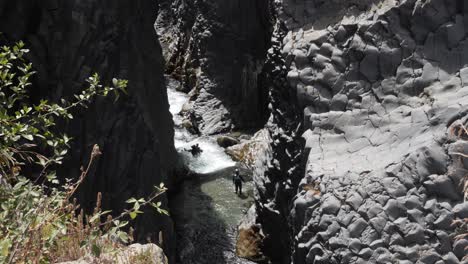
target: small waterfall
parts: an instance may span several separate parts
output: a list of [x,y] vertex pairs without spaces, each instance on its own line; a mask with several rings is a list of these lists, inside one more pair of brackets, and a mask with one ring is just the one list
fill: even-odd
[[[189,133],[183,126],[183,117],[179,114],[182,110],[184,105],[188,100],[188,95],[178,91],[176,89],[178,82],[174,80],[170,80],[168,83],[168,95],[170,106],[170,111],[173,116],[175,127],[175,146],[177,150],[182,157],[186,166],[192,171],[199,174],[206,174],[215,172],[224,169],[233,167],[237,164],[224,152],[224,149],[219,146],[214,138],[206,136],[202,137],[197,137]],[[186,150],[197,143],[203,151],[201,155],[194,157]]]

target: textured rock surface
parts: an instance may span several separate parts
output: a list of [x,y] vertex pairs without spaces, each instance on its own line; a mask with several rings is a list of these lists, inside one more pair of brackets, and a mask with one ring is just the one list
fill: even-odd
[[103,263],[107,263],[126,264],[130,263],[159,264],[169,264],[168,260],[164,254],[163,250],[154,244],[133,244],[112,254],[104,254],[97,260],[90,257],[86,257],[82,259],[74,261],[63,262],[60,264],[82,264]]
[[[176,154],[173,145],[173,129],[163,77],[163,62],[161,50],[153,25],[156,18],[157,5],[151,0],[138,1],[120,0],[96,1],[92,0],[78,1],[37,1],[0,1],[0,30],[5,38],[12,40],[23,39],[31,50],[31,60],[38,71],[35,89],[38,97],[48,96],[55,100],[73,95],[84,83],[85,78],[94,72],[98,72],[104,81],[114,77],[129,79],[129,96],[121,98],[116,104],[111,99],[99,100],[87,110],[76,114],[76,118],[69,130],[74,139],[72,159],[68,161],[70,171],[61,172],[68,177],[78,174],[80,165],[88,159],[91,147],[95,143],[100,144],[103,155],[84,184],[79,198],[84,205],[92,206],[92,199],[98,191],[103,192],[103,206],[115,210],[122,209],[128,196],[147,196],[153,187],[163,181],[170,185],[170,179]],[[147,213],[138,221],[136,230],[144,240],[143,234],[158,238],[158,231],[163,231],[164,244],[169,255],[173,255],[172,224],[170,218]]]
[[[286,1],[279,2],[280,18],[285,28],[277,27],[276,36],[283,41],[270,50],[267,64],[277,65],[269,69],[272,113],[268,126],[273,141],[271,151],[263,154],[268,161],[256,171],[258,221],[266,236],[265,244],[268,249],[269,238],[281,244],[287,236],[293,249],[291,256],[293,263],[389,263],[395,261],[403,263],[433,263],[442,260],[458,263],[466,252],[461,249],[466,240],[455,242],[452,221],[464,215],[460,183],[467,167],[453,152],[463,151],[466,143],[456,137],[468,109],[468,93],[466,68],[468,64],[468,5],[463,1],[432,0],[428,1]],[[294,111],[283,104],[298,105],[303,117],[294,116]],[[265,252],[278,263],[289,263],[289,259],[281,259],[273,252]],[[277,230],[276,226],[289,222],[290,231]],[[299,124],[305,144],[293,128]],[[277,245],[287,255],[289,245]]]
[[170,1],[165,0],[160,3],[162,11],[156,24],[157,31],[160,32],[166,58],[168,62],[168,71],[175,77],[183,81],[182,89],[188,91],[193,89],[192,95],[193,106],[190,111],[191,121],[197,125],[203,134],[214,134],[234,128],[243,128],[261,125],[265,117],[266,107],[267,90],[261,89],[258,78],[261,72],[271,35],[270,6],[268,0],[259,0],[245,1],[241,0],[223,1],[206,0],[188,1],[184,0]]

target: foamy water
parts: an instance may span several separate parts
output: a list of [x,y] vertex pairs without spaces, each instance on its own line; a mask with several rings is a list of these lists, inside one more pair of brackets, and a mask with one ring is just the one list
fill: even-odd
[[[193,171],[197,173],[204,174],[211,173],[223,169],[235,166],[236,164],[224,151],[224,149],[218,145],[213,137],[196,137],[192,135],[184,128],[182,126],[183,119],[180,113],[189,98],[187,94],[180,92],[175,89],[178,83],[174,81],[168,81],[168,96],[170,107],[170,111],[173,116],[175,127],[175,137],[174,135],[175,146],[177,150],[182,157],[186,165]],[[195,157],[188,151],[194,144],[198,144],[202,150],[201,154]]]

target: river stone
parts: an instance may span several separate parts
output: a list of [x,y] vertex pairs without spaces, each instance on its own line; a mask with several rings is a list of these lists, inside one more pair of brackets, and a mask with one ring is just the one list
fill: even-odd
[[233,137],[227,136],[220,136],[216,139],[217,141],[218,145],[224,148],[227,148],[232,146],[235,145],[239,144],[240,142],[239,140]]

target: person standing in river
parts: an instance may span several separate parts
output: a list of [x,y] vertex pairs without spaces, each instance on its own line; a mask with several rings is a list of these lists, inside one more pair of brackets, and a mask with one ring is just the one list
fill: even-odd
[[234,173],[233,176],[233,182],[235,186],[235,193],[241,195],[242,195],[242,182],[246,182],[240,174],[239,169],[236,168]]

